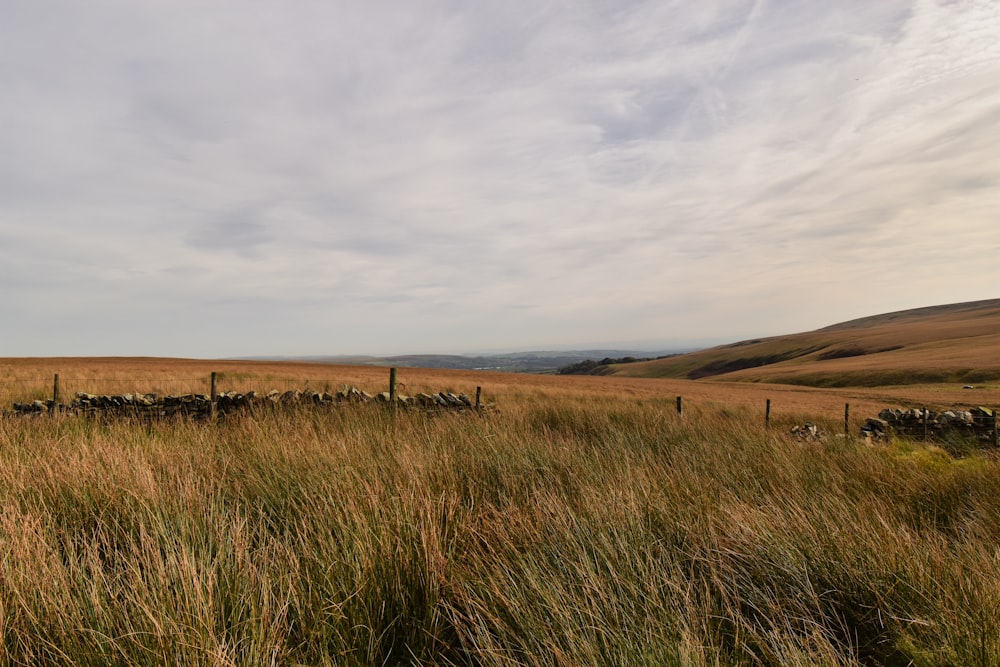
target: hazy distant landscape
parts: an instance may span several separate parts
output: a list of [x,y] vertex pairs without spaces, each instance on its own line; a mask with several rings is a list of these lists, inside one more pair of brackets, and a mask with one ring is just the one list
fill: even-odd
[[817,386],[870,386],[940,382],[973,383],[1000,379],[1000,299],[918,308],[833,324],[816,331],[735,342],[700,350],[634,350],[612,349],[514,352],[499,354],[421,354],[382,356],[361,356],[253,357],[249,359],[302,361],[319,363],[535,373],[553,373],[589,362],[627,358],[637,359],[637,363],[602,365],[594,374],[618,374],[630,376],[784,383]]
[[349,365],[367,365],[409,368],[435,368],[465,370],[488,370],[493,371],[543,374],[556,372],[561,368],[589,360],[627,357],[652,358],[678,353],[682,351],[647,351],[601,349],[597,350],[533,351],[492,354],[441,355],[427,354],[397,355],[380,357],[374,356],[311,356],[288,359],[277,357],[259,357],[255,359],[290,360]]
[[872,316],[827,326],[816,331],[734,342],[697,351],[677,350],[628,350],[610,349],[563,351],[535,351],[485,355],[466,355],[326,356],[301,357],[296,360],[323,363],[535,373],[552,373],[577,365],[629,357],[639,360],[633,363],[602,365],[595,374],[617,374],[630,376],[760,382],[814,386],[870,386],[948,382],[966,384],[1000,380],[1000,298],[982,301],[926,307]]

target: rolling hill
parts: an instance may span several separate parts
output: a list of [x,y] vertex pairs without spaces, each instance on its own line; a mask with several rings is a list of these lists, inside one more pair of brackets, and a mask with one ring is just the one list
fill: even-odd
[[826,387],[873,386],[946,382],[978,383],[1000,379],[1000,299],[927,307],[883,314],[844,322],[809,332],[743,341],[665,359],[612,367],[612,373],[622,376],[701,379],[790,384]]

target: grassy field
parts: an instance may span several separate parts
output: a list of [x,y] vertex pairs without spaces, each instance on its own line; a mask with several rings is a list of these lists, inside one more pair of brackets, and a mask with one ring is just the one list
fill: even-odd
[[[478,385],[497,408],[481,415],[391,411],[369,406],[263,412],[208,424],[183,421],[140,423],[63,418],[0,418],[0,665],[63,665],[997,665],[1000,657],[1000,465],[989,451],[954,458],[941,449],[907,441],[874,447],[847,437],[805,444],[783,434],[807,418],[837,431],[845,400],[868,416],[886,405],[960,402],[967,394],[934,386],[842,391],[756,385],[619,378],[571,378],[408,370],[400,376],[409,391],[473,391]],[[222,372],[222,389],[258,389],[350,384],[375,392],[388,380],[384,369],[231,362],[54,359],[0,361],[5,405],[26,390],[44,393],[57,371],[69,391],[161,391],[190,382],[189,390],[207,391],[207,372]],[[773,429],[762,429],[763,398],[775,401]],[[685,416],[674,410],[674,396],[685,395]]]

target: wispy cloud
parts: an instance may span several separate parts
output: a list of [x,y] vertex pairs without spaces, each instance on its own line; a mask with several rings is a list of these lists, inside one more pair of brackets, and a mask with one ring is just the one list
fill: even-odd
[[[0,342],[9,354],[156,354],[215,355],[452,350],[640,340],[724,339],[800,330],[878,311],[995,296],[1000,125],[1000,6],[989,1],[793,3],[733,0],[688,2],[389,3],[169,2],[96,2],[23,3],[7,10],[0,31],[0,309]],[[34,332],[60,314],[89,317],[87,331],[41,339]],[[204,325],[203,311],[222,307],[225,321]],[[188,339],[171,332],[197,327],[208,335]],[[276,339],[276,328],[306,332]]]

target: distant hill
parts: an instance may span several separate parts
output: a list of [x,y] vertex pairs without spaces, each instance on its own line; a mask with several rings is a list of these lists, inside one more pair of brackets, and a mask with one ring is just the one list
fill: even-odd
[[877,386],[941,382],[976,383],[1000,379],[1000,299],[926,307],[871,316],[837,324],[810,332],[743,341],[664,359],[610,367],[612,374],[637,377],[658,377],[777,383],[829,387],[852,386]]
[[[667,353],[654,353],[623,350],[599,349],[595,350],[555,351],[535,351],[495,354],[459,355],[416,354],[379,357],[375,356],[314,356],[277,359],[327,363],[362,365],[391,366],[403,368],[453,369],[462,370],[486,370],[525,373],[554,373],[561,368],[588,360],[634,356],[652,357]],[[277,358],[267,357],[271,361]]]

